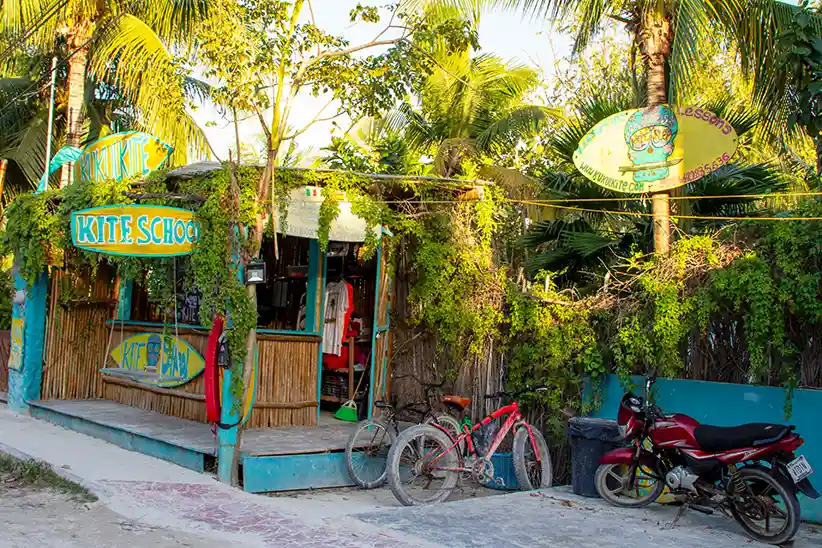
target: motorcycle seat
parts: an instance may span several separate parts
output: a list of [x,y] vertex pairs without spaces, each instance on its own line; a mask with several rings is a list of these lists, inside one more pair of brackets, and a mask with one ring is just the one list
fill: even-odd
[[703,425],[696,427],[694,435],[697,442],[703,450],[710,452],[720,452],[749,447],[755,447],[778,442],[795,428],[791,426],[763,423],[751,423],[732,427],[722,427]]

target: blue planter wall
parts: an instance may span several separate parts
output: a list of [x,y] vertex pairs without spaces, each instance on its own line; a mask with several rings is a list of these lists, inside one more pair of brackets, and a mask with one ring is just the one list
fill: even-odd
[[[793,397],[792,416],[787,420],[784,414],[785,392],[784,388],[683,380],[658,379],[654,388],[658,403],[666,413],[674,412],[687,414],[702,423],[720,426],[732,426],[748,422],[765,422],[794,424],[806,443],[797,451],[806,457],[816,472],[810,478],[818,490],[822,491],[822,427],[822,390],[796,390]],[[594,415],[601,418],[616,419],[619,402],[624,393],[624,389],[615,375],[609,375],[602,386],[603,405]],[[822,523],[822,499],[811,500],[799,494],[803,519]],[[642,395],[644,378],[634,376],[635,394]]]

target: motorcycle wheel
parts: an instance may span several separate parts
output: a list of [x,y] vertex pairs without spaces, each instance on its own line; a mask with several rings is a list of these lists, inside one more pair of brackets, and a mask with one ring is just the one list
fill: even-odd
[[[795,536],[800,524],[800,507],[794,490],[784,482],[776,478],[766,470],[756,467],[745,467],[738,471],[747,491],[740,495],[736,494],[729,505],[733,516],[751,538],[760,542],[776,545],[787,543]],[[777,526],[773,527],[775,521]]]
[[[595,476],[595,484],[597,491],[601,498],[610,504],[618,507],[639,508],[647,506],[659,498],[664,491],[665,485],[662,480],[651,477],[648,470],[643,466],[635,470],[630,466],[623,464],[605,464],[598,467]],[[632,488],[627,487],[632,469],[635,475],[634,484]]]

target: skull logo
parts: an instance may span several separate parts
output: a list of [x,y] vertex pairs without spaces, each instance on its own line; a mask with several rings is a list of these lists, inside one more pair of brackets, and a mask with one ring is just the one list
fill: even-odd
[[633,166],[624,168],[623,171],[633,171],[633,177],[635,182],[651,182],[665,179],[669,174],[669,166],[678,162],[670,162],[669,158],[674,150],[674,144],[678,131],[678,122],[676,116],[671,108],[663,105],[640,110],[631,115],[625,125],[624,134],[625,140],[628,147],[628,154]]
[[147,354],[146,361],[147,362],[146,371],[151,373],[155,373],[159,363],[163,342],[161,337],[156,334],[152,334],[149,338],[146,345],[146,350]]

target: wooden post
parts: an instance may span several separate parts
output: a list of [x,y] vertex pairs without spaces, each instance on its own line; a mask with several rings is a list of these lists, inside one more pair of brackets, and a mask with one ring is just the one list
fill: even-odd
[[348,400],[354,400],[355,395],[354,374],[354,361],[355,363],[354,352],[355,346],[353,337],[349,337],[348,340],[349,349],[348,372]]
[[[235,399],[231,389],[232,379],[232,373],[231,368],[227,368],[222,371],[221,388],[222,400],[220,422],[223,426],[218,425],[218,478],[221,482],[236,486],[239,485],[238,467],[234,464],[238,461],[241,441],[239,430],[240,414],[243,410],[235,411]],[[244,281],[244,269],[237,243],[239,239],[239,228],[234,228],[237,232],[236,237],[232,239],[234,248],[232,250],[234,263],[237,269],[237,275],[240,280]],[[231,319],[227,318],[226,325],[231,329]],[[243,382],[242,377],[238,382]]]

